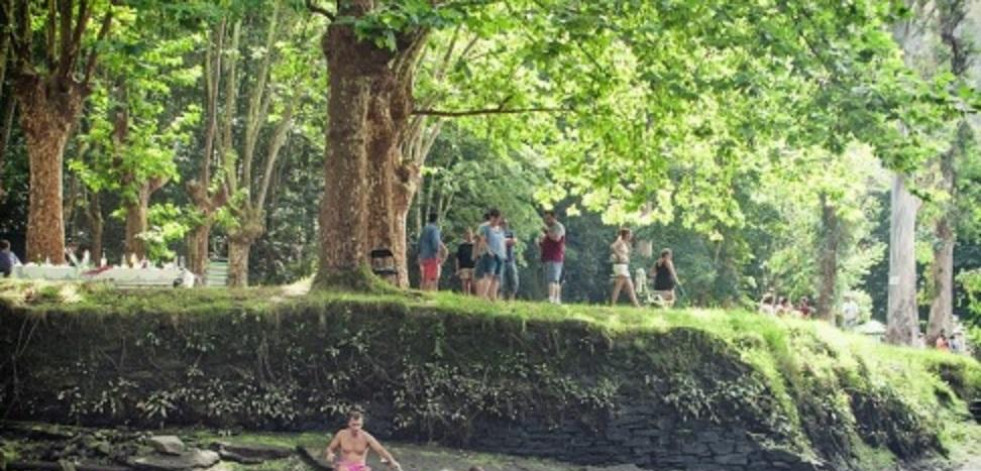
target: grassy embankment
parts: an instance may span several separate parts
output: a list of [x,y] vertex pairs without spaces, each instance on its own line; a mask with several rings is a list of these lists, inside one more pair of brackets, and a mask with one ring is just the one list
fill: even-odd
[[[95,317],[140,315],[189,320],[232,314],[278,318],[304,312],[398,312],[397,320],[418,319],[424,326],[406,334],[434,338],[434,345],[453,342],[439,338],[453,323],[468,322],[487,327],[486,335],[533,331],[567,331],[566,337],[580,331],[607,342],[611,351],[626,348],[641,358],[632,367],[649,364],[659,377],[667,377],[659,399],[685,419],[732,421],[752,415],[782,446],[825,459],[838,456],[873,470],[899,459],[917,459],[938,453],[958,460],[981,447],[981,428],[968,417],[966,402],[981,397],[981,366],[971,359],[930,351],[921,351],[882,345],[817,322],[766,318],[752,313],[711,310],[656,311],[619,307],[569,305],[558,307],[542,303],[493,304],[449,294],[367,295],[332,293],[297,295],[296,290],[269,288],[242,290],[160,290],[127,292],[69,285],[5,282],[0,285],[0,299],[8,308],[36,315]],[[701,353],[710,353],[748,365],[748,370],[731,378],[686,377],[707,359]],[[610,390],[583,384],[581,393],[557,392],[539,397],[569,397],[571,401],[601,402]],[[664,337],[673,332],[697,332],[711,339],[689,351]],[[599,409],[615,407],[615,400],[594,406]]]

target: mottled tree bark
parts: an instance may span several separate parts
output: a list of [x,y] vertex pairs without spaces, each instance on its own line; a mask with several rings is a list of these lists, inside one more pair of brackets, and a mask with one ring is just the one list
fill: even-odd
[[[961,119],[955,141],[950,150],[939,155],[939,164],[941,176],[940,188],[949,194],[950,199],[941,209],[941,213],[934,225],[934,236],[936,241],[933,247],[934,260],[931,269],[932,284],[934,296],[932,300],[926,336],[927,343],[931,346],[942,333],[949,335],[953,332],[953,301],[954,279],[953,253],[956,242],[956,234],[954,230],[956,218],[957,179],[955,161],[959,155],[963,155],[964,144],[971,139],[972,130],[967,120]],[[963,81],[968,68],[968,55],[971,48],[959,35],[958,29],[966,17],[966,6],[964,2],[945,2],[939,5],[940,21],[940,33],[942,42],[949,48],[951,71]]]
[[[320,264],[315,282],[317,287],[362,290],[371,289],[367,266],[369,250],[384,247],[404,252],[404,242],[400,241],[399,218],[395,205],[402,164],[400,144],[402,133],[406,130],[412,106],[412,72],[426,36],[422,30],[398,36],[395,51],[377,47],[372,41],[360,41],[350,25],[334,22],[329,27],[323,41],[323,49],[328,62],[331,92],[328,105],[327,149],[325,163],[325,191],[319,219],[321,243]],[[362,17],[376,7],[371,0],[354,0],[339,4],[339,16]]]
[[20,110],[20,122],[27,145],[30,169],[30,187],[27,238],[27,260],[32,261],[49,261],[55,264],[64,264],[65,232],[63,217],[63,192],[62,173],[64,149],[80,110],[84,97],[83,88],[69,83],[67,87],[51,86],[37,76],[21,74],[15,78],[15,92]]
[[102,213],[100,197],[99,193],[83,190],[89,193],[86,199],[85,217],[91,234],[91,255],[93,260],[98,263],[104,254],[103,242],[104,224],[104,219]]
[[[37,17],[32,14],[29,0],[8,0],[3,6],[6,33],[10,33],[11,67],[4,72],[10,74],[19,110],[20,122],[27,145],[30,169],[30,186],[27,237],[27,257],[29,261],[49,260],[57,264],[64,263],[64,235],[62,172],[64,148],[80,113],[83,101],[89,90],[89,82],[96,64],[97,54],[93,48],[82,61],[82,40],[92,14],[92,7],[89,3],[70,0],[49,3],[45,18],[45,33],[43,44],[34,44],[33,25]],[[103,17],[97,37],[100,41],[106,38],[112,22],[112,6]]]
[[131,254],[135,254],[138,259],[144,258],[147,254],[145,242],[141,236],[148,228],[147,218],[149,199],[149,195],[148,188],[145,187],[140,189],[139,193],[135,201],[128,202],[124,205],[126,213],[125,226],[125,252],[128,258]]
[[838,274],[838,263],[841,234],[840,219],[834,206],[828,199],[828,194],[822,193],[820,197],[821,211],[821,238],[819,259],[820,275],[819,291],[816,306],[816,317],[825,320],[834,321],[834,306]]
[[917,290],[916,279],[915,240],[916,217],[920,204],[919,200],[907,190],[904,176],[896,174],[894,178],[891,197],[891,209],[890,232],[887,324],[886,340],[892,344],[914,345],[919,334],[918,317],[916,298]]

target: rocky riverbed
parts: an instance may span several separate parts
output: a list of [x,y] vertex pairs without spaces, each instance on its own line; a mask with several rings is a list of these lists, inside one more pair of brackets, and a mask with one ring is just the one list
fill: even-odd
[[[120,428],[110,429],[90,429],[39,424],[0,422],[0,468],[9,471],[176,471],[207,469],[211,471],[323,471],[331,469],[320,457],[329,436],[314,434],[233,434],[194,430],[145,431]],[[434,446],[390,443],[386,445],[406,471],[465,471],[476,465],[487,471],[638,471],[634,466],[598,467],[585,467],[550,461],[477,453]],[[387,468],[373,455],[368,464],[377,471]]]
[[[197,470],[220,471],[330,471],[330,466],[320,458],[329,437],[323,433],[279,434],[236,433],[189,429],[148,431],[123,428],[93,429],[32,423],[0,422],[0,471],[190,471]],[[551,461],[457,450],[433,445],[385,443],[406,471],[466,471],[475,465],[486,471],[643,471],[636,466],[624,465],[605,467],[583,466]],[[880,471],[981,471],[981,456],[957,466],[946,464],[926,463],[910,468],[889,468]],[[387,469],[373,453],[368,464],[376,471]],[[715,471],[725,471],[724,468],[711,468]]]

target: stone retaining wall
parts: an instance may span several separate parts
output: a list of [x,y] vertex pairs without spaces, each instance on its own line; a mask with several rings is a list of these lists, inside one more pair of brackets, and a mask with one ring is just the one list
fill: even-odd
[[[343,414],[350,406],[362,406],[369,414],[369,428],[380,437],[424,442],[429,441],[500,453],[551,458],[581,464],[633,464],[645,469],[708,471],[858,469],[848,441],[829,445],[812,430],[826,429],[856,438],[852,423],[832,421],[853,413],[848,409],[801,408],[799,420],[812,425],[805,429],[791,421],[765,376],[742,358],[733,345],[699,329],[677,328],[661,332],[615,335],[581,322],[531,322],[513,318],[464,315],[383,303],[334,302],[317,307],[262,314],[239,311],[209,315],[159,315],[152,313],[29,313],[0,306],[0,407],[6,418],[75,423],[96,426],[208,426],[213,428],[292,431],[333,429],[343,423]],[[907,453],[931,453],[937,438],[927,429],[909,428],[908,433],[922,437]],[[908,419],[914,413],[899,401],[889,404]],[[818,455],[825,465],[800,457]],[[869,446],[890,446],[886,440]]]

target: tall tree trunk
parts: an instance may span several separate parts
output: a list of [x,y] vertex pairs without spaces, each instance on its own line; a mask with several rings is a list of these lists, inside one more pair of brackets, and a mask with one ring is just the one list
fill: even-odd
[[933,344],[942,331],[949,336],[953,330],[953,253],[955,242],[954,232],[946,215],[936,222],[935,229],[935,237],[938,239],[933,251],[934,258],[931,272],[935,294],[931,304],[926,340],[929,346]]
[[188,268],[191,272],[200,277],[204,276],[207,264],[208,256],[208,245],[211,227],[211,222],[209,220],[198,225],[192,229],[187,237],[188,257]]
[[933,259],[931,273],[934,296],[931,305],[926,336],[927,345],[932,345],[942,332],[949,336],[953,330],[953,303],[954,275],[953,254],[956,241],[956,234],[954,230],[954,222],[956,207],[956,184],[955,159],[959,155],[964,143],[971,138],[971,127],[966,120],[960,123],[956,142],[954,147],[940,156],[940,167],[942,179],[941,187],[950,195],[950,201],[941,208],[942,213],[934,225],[934,236],[936,240],[933,250]]
[[838,262],[841,230],[840,221],[835,206],[829,201],[827,193],[820,193],[821,214],[821,238],[819,260],[821,278],[819,292],[816,307],[816,317],[833,322],[834,316],[833,308],[838,275]]
[[[956,182],[955,159],[963,154],[964,146],[971,138],[972,130],[966,119],[962,119],[959,125],[955,140],[950,150],[940,154],[941,188],[949,194],[951,200],[943,205],[939,219],[935,222],[934,231],[936,242],[933,248],[934,258],[931,273],[934,296],[931,305],[926,337],[927,345],[933,345],[940,333],[951,334],[953,326],[953,252],[956,241],[954,226],[956,218]],[[963,2],[946,2],[939,5],[940,33],[942,41],[950,50],[950,60],[951,70],[959,79],[964,80],[968,68],[971,46],[958,36],[958,29],[966,17],[967,5]]]
[[[0,113],[0,175],[2,175],[6,160],[5,158],[7,146],[9,142],[13,126],[13,121],[16,109],[16,100],[12,97],[7,96],[3,103],[2,113]],[[0,179],[0,203],[4,198],[5,192],[2,179]]]
[[[425,39],[425,33],[416,33],[397,38],[397,51],[378,48],[370,40],[360,41],[350,25],[335,22],[330,25],[324,39],[323,48],[330,72],[330,95],[328,105],[327,149],[325,163],[325,191],[319,219],[321,244],[320,263],[315,282],[317,287],[362,290],[371,289],[367,268],[369,250],[380,247],[396,249],[397,229],[394,183],[401,165],[400,136],[407,126],[411,108],[411,72]],[[340,5],[340,14],[357,18],[369,13],[375,5],[371,0],[354,0]]]
[[218,26],[212,31],[204,63],[205,89],[205,98],[207,122],[204,140],[204,150],[199,162],[199,171],[196,180],[189,181],[186,185],[186,189],[200,216],[200,220],[187,236],[188,269],[202,280],[205,274],[209,251],[209,242],[214,210],[224,204],[226,195],[221,189],[218,195],[211,195],[208,189],[211,183],[211,169],[218,130],[218,104],[227,20],[223,17]]
[[63,189],[62,174],[64,149],[74,123],[81,109],[83,94],[81,87],[70,84],[50,85],[36,76],[22,74],[15,78],[15,94],[19,103],[21,128],[24,133],[29,157],[30,177],[29,212],[27,234],[27,260],[32,261],[49,261],[55,264],[64,264],[65,234],[63,216]]
[[916,216],[921,202],[907,190],[903,175],[896,174],[894,178],[891,196],[891,210],[890,233],[887,326],[886,340],[892,344],[913,345],[916,341],[920,332],[918,324],[915,247],[915,234]]
[[248,285],[249,258],[252,241],[229,237],[228,251],[229,269],[228,286],[233,287],[244,287]]
[[244,287],[248,286],[249,255],[253,244],[265,231],[264,221],[266,213],[261,209],[251,209],[241,214],[238,218],[238,225],[228,230],[228,251],[229,267],[227,285],[231,287]]
[[368,209],[367,188],[368,163],[367,146],[370,133],[369,113],[372,82],[386,70],[387,54],[381,54],[367,43],[360,42],[352,29],[335,24],[329,27],[323,43],[323,49],[328,62],[329,78],[331,91],[328,103],[327,145],[325,163],[325,188],[319,218],[321,252],[316,284],[323,287],[363,288],[357,274],[360,266],[365,265]]
[[125,254],[129,257],[134,253],[139,260],[147,256],[146,244],[141,236],[147,231],[148,227],[147,217],[150,194],[148,184],[143,184],[140,189],[136,200],[125,203],[126,216],[125,233]]
[[104,219],[102,215],[100,196],[98,192],[89,192],[87,199],[85,211],[85,215],[91,235],[91,258],[98,263],[104,254],[103,242],[104,224]]

